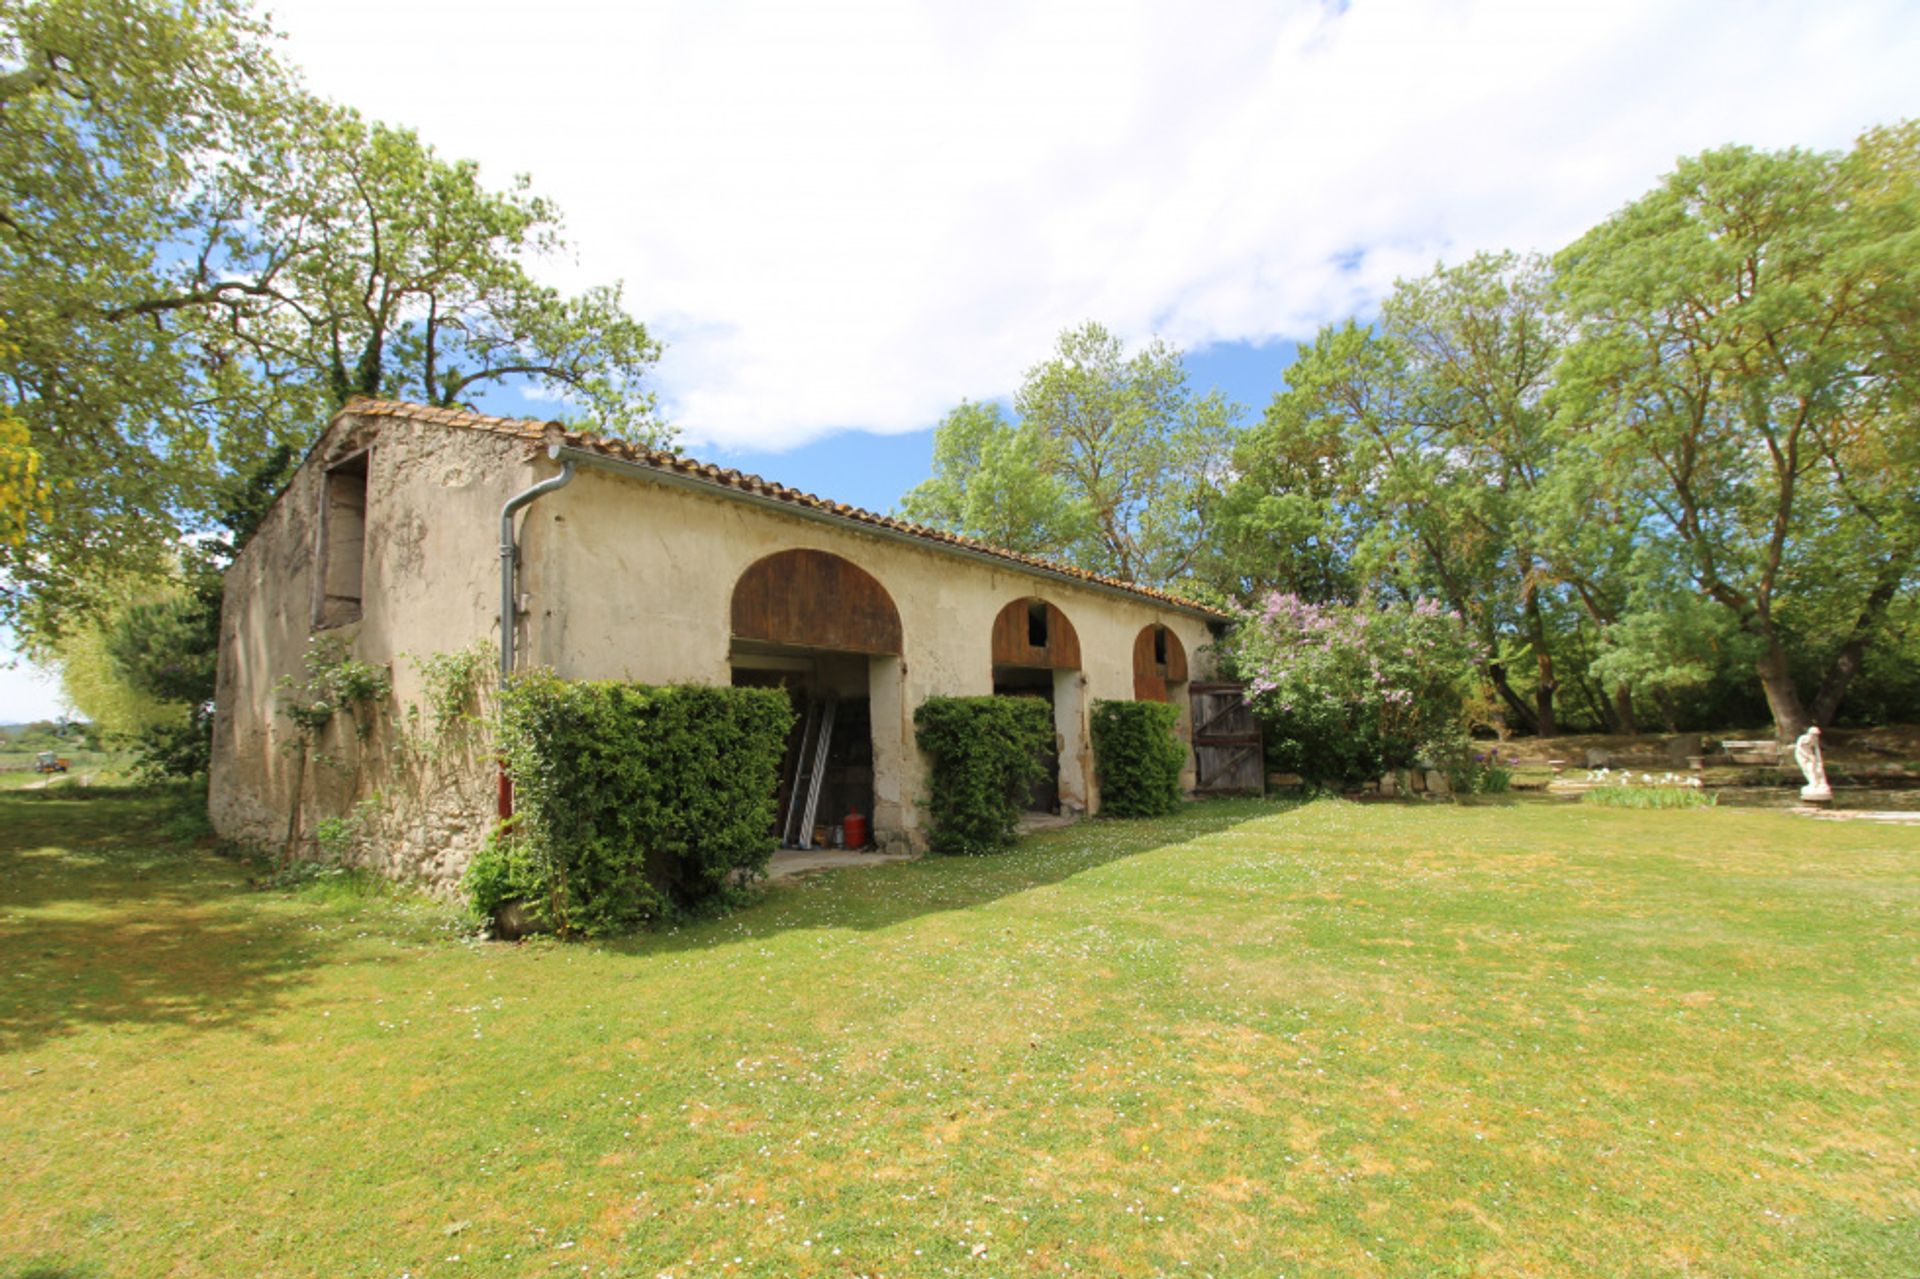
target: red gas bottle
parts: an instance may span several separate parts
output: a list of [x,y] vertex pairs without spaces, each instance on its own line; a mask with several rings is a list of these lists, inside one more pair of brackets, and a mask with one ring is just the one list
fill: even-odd
[[869,835],[867,819],[856,810],[849,811],[843,822],[845,847],[852,849],[864,848],[867,844]]

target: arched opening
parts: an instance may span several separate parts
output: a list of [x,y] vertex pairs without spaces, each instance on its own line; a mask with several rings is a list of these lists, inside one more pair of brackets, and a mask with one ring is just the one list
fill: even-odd
[[797,548],[769,555],[749,566],[735,585],[731,605],[731,665],[733,685],[786,689],[797,715],[781,774],[778,817],[781,844],[804,849],[844,842],[849,815],[860,813],[874,835],[887,836],[901,827],[898,805],[877,804],[876,776],[886,774],[898,746],[883,729],[899,718],[902,632],[898,611],[884,585],[856,564],[828,552]]
[[1065,613],[1052,603],[1034,596],[1009,602],[996,617],[991,634],[993,688],[996,695],[1040,697],[1052,708],[1056,735],[1046,758],[1047,776],[1020,799],[1023,807],[1032,812],[1061,813],[1086,811],[1088,779],[1081,651],[1077,633]]
[[1187,658],[1179,636],[1167,627],[1155,624],[1143,628],[1136,638],[1133,655],[1135,699],[1175,703],[1177,696],[1184,694],[1188,677]]
[[1053,603],[1034,597],[1011,601],[998,613],[992,629],[992,660],[995,668],[1008,667],[1043,669],[1079,669],[1081,665],[1080,647],[1076,631],[1064,613]]
[[732,632],[736,641],[869,654],[898,654],[901,650],[901,627],[898,612],[888,592],[874,577],[850,561],[832,553],[808,549],[795,549],[769,555],[751,565],[737,582],[732,599]]

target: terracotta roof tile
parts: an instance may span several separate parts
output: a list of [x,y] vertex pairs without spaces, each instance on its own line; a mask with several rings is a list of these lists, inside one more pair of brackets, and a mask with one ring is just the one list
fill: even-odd
[[749,493],[820,512],[855,523],[907,534],[934,543],[996,558],[1068,578],[1123,591],[1189,611],[1224,619],[1228,614],[1197,601],[1055,561],[1002,548],[964,536],[825,499],[750,475],[678,454],[564,429],[560,423],[501,417],[405,402],[358,397],[350,401],[340,412],[367,417],[389,417],[513,437],[537,444],[557,443],[663,471],[698,477],[719,489]]

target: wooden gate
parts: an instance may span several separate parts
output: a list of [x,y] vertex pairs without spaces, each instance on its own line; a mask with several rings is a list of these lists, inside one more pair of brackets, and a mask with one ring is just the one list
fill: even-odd
[[1196,792],[1204,794],[1235,793],[1264,794],[1265,770],[1263,739],[1246,698],[1246,687],[1240,683],[1191,683],[1192,741],[1196,762]]

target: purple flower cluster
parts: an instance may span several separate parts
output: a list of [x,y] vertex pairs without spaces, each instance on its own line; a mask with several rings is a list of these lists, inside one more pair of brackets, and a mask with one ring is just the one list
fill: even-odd
[[1464,732],[1463,710],[1474,683],[1474,648],[1457,613],[1430,599],[1390,604],[1367,598],[1353,604],[1316,604],[1286,592],[1274,592],[1257,607],[1243,612],[1226,648],[1235,669],[1248,684],[1251,700],[1276,730],[1299,739],[1320,734],[1359,734],[1383,741],[1417,743]]

